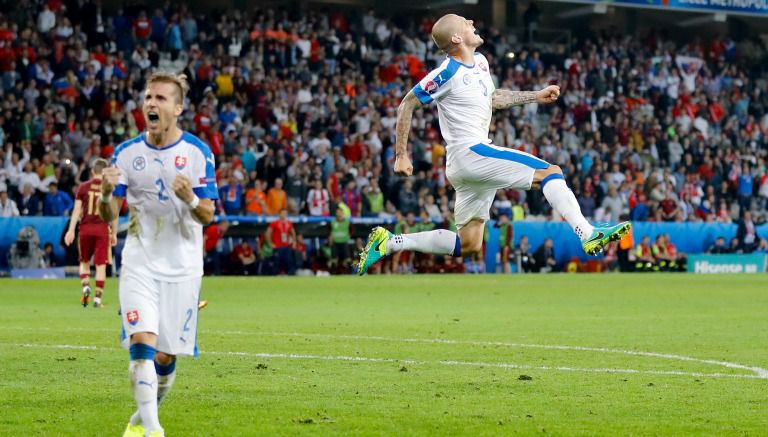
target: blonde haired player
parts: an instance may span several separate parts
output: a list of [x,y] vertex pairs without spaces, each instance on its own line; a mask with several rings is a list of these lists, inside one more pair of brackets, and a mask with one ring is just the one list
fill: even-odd
[[113,166],[105,169],[102,176],[100,214],[106,222],[117,217],[123,198],[127,200],[130,214],[119,284],[119,292],[123,332],[122,341],[130,350],[129,375],[138,410],[131,418],[123,436],[161,436],[165,434],[158,420],[158,404],[169,391],[175,379],[176,356],[195,354],[199,291],[203,269],[203,226],[210,223],[214,215],[214,200],[218,198],[215,179],[214,158],[208,146],[195,136],[180,129],[177,124],[188,88],[185,76],[168,73],[156,73],[149,77],[144,94],[143,112],[147,125],[145,132],[117,147],[113,156]]
[[474,29],[473,22],[452,13],[440,18],[433,26],[432,37],[436,45],[448,55],[442,64],[428,74],[408,92],[398,108],[394,170],[399,175],[410,176],[414,170],[406,152],[413,111],[417,106],[437,102],[441,133],[446,142],[447,160],[446,176],[456,190],[455,215],[458,234],[446,229],[395,236],[382,227],[373,228],[359,262],[358,274],[365,274],[369,267],[388,254],[405,250],[456,256],[481,252],[485,220],[489,220],[489,211],[497,189],[505,188],[530,189],[533,184],[539,184],[546,198],[552,206],[569,224],[581,240],[585,252],[593,256],[599,253],[608,242],[618,240],[629,231],[631,224],[627,222],[610,227],[593,227],[582,215],[575,196],[567,186],[561,169],[529,154],[491,144],[488,135],[492,110],[531,103],[554,103],[560,95],[559,87],[553,85],[536,92],[495,89],[487,59],[474,50],[484,42]]

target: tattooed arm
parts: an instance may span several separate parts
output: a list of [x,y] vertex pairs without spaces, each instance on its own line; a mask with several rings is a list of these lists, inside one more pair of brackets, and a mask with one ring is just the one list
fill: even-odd
[[539,91],[515,91],[500,89],[495,90],[492,94],[492,105],[493,109],[504,109],[518,105],[523,105],[536,102],[541,103],[551,103],[557,100],[560,92],[559,87],[555,85],[551,85]]
[[411,176],[413,169],[412,164],[407,153],[407,146],[411,125],[413,111],[420,106],[420,102],[414,93],[411,90],[402,101],[397,110],[396,135],[395,152],[395,162],[394,169],[395,173],[406,176]]

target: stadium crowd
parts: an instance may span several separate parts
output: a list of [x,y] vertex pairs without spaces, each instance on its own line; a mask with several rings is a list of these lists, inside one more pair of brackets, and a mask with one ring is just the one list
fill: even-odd
[[[453,227],[453,192],[445,175],[445,155],[434,105],[415,111],[410,146],[415,170],[412,179],[392,175],[394,134],[397,107],[404,93],[443,58],[429,38],[432,19],[396,23],[370,11],[360,16],[311,10],[300,16],[281,9],[234,10],[202,16],[172,1],[155,10],[121,9],[109,16],[97,1],[24,1],[0,15],[0,164],[0,215],[69,215],[76,185],[87,178],[89,163],[99,157],[110,158],[116,145],[144,130],[141,96],[147,74],[159,68],[183,71],[192,85],[181,126],[207,142],[216,156],[221,215],[281,215],[336,216],[342,224],[332,229],[326,256],[340,264],[352,257],[348,216],[396,218],[398,229],[406,232],[432,225]],[[566,46],[538,47],[518,43],[514,35],[476,23],[487,43],[480,49],[488,58],[498,87],[524,91],[559,83],[563,94],[557,104],[545,107],[532,104],[495,113],[490,134],[494,144],[524,150],[562,167],[586,217],[596,222],[618,222],[623,215],[634,221],[740,223],[748,233],[734,250],[751,251],[767,245],[754,234],[755,223],[765,222],[768,205],[768,87],[762,66],[767,47],[759,38],[737,42],[723,36],[675,43],[658,31],[638,38],[618,33],[600,33]],[[263,250],[280,252],[266,272],[314,268],[296,231],[272,227],[256,248],[233,249],[232,263],[253,274],[252,258],[263,258]],[[515,221],[534,216],[557,219],[538,191],[499,191],[491,215]],[[416,270],[453,270],[454,262],[416,259]],[[395,257],[385,269],[406,271],[415,267]],[[206,231],[217,243],[227,230],[219,224]],[[209,252],[221,251],[209,242]],[[282,250],[285,241],[293,253]]]

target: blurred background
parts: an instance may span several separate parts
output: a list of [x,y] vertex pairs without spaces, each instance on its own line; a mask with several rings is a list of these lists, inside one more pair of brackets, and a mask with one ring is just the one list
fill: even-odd
[[[634,221],[634,232],[598,258],[585,256],[578,241],[538,191],[500,190],[494,203],[483,256],[459,259],[402,253],[376,266],[374,273],[483,273],[643,271],[766,271],[768,190],[767,157],[766,8],[691,4],[676,0],[562,1],[447,0],[441,1],[200,1],[187,3],[59,1],[0,1],[0,74],[0,271],[13,277],[76,275],[77,248],[62,245],[77,185],[88,178],[89,164],[98,157],[110,158],[116,146],[144,130],[141,102],[146,76],[159,69],[186,73],[191,87],[180,124],[209,144],[215,155],[220,198],[217,223],[205,229],[206,272],[211,275],[350,274],[370,228],[382,224],[397,232],[415,232],[442,227],[452,229],[454,192],[445,176],[445,152],[434,105],[416,110],[409,146],[416,173],[409,179],[392,174],[396,108],[408,89],[444,59],[430,39],[431,25],[448,11],[473,19],[486,43],[480,49],[489,60],[497,88],[533,91],[554,83],[561,87],[561,99],[551,106],[529,105],[496,112],[489,133],[495,145],[527,151],[562,167],[584,213],[592,222]],[[119,271],[121,240],[111,270]]]

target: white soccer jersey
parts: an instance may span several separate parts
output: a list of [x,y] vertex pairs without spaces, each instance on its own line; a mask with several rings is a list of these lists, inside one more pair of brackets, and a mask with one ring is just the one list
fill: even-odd
[[118,146],[113,154],[113,163],[122,172],[114,192],[115,196],[126,197],[130,212],[129,226],[123,253],[123,264],[134,271],[144,272],[153,279],[170,282],[179,282],[203,275],[203,244],[202,225],[194,219],[188,206],[174,194],[172,184],[177,175],[182,174],[191,179],[194,192],[199,198],[218,199],[215,175],[215,162],[210,148],[195,136],[184,131],[181,140],[167,147],[159,149],[147,143],[143,134]]
[[489,130],[492,114],[491,96],[495,89],[487,60],[482,54],[475,52],[474,57],[474,65],[465,65],[449,57],[437,68],[428,73],[412,90],[424,106],[436,100],[437,104],[441,132],[449,152],[454,152],[456,148],[470,146],[480,143],[490,143]]

